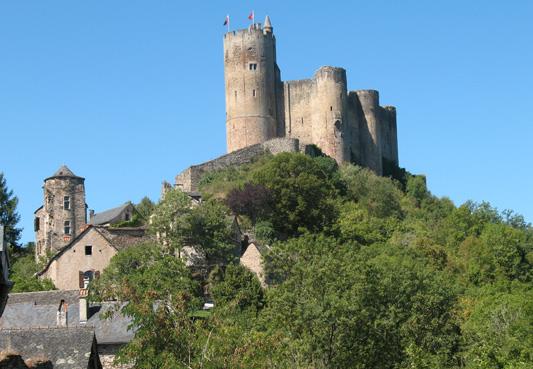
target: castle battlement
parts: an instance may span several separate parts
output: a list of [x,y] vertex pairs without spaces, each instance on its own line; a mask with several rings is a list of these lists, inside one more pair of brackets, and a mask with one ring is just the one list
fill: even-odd
[[259,23],[245,29],[224,34],[224,64],[225,70],[227,149],[231,152],[250,146],[262,143],[277,137],[295,138],[304,146],[314,144],[326,154],[340,162],[353,162],[370,168],[378,174],[383,174],[383,167],[399,166],[395,107],[380,107],[379,102],[379,92],[375,90],[348,90],[346,70],[340,67],[328,66],[320,67],[310,79],[287,81],[281,81],[281,73],[276,61],[276,42],[270,20],[267,15],[264,28]]

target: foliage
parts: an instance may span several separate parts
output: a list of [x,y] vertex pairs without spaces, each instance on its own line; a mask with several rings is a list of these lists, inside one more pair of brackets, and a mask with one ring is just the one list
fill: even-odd
[[199,307],[198,286],[192,279],[190,272],[181,260],[167,253],[157,244],[146,243],[129,248],[114,256],[102,276],[91,285],[91,298],[96,299],[115,299],[126,302],[120,307],[120,313],[132,319],[132,325],[136,328],[135,337],[119,351],[118,363],[134,363],[136,368],[186,368],[190,363],[190,359],[197,350],[194,346],[195,323],[191,316]]
[[[433,196],[427,187],[425,177],[402,173],[401,181],[377,176],[367,169],[351,165],[338,166],[333,160],[317,152],[315,157],[289,153],[263,157],[256,162],[211,173],[202,179],[201,188],[205,202],[194,205],[188,196],[176,190],[170,191],[154,210],[152,231],[158,235],[160,244],[149,244],[119,253],[91,289],[99,296],[129,300],[122,312],[133,317],[141,328],[121,356],[135,362],[137,367],[208,368],[295,368],[299,369],[346,368],[422,369],[445,368],[533,368],[533,309],[532,305],[533,229],[521,216],[509,211],[500,212],[488,203],[467,202],[457,207],[450,199]],[[254,274],[236,264],[230,209],[241,218],[240,225],[267,251],[262,260],[270,287],[263,289]],[[216,306],[210,313],[197,312],[201,295],[187,268],[172,255],[186,245],[198,246],[207,255],[211,269],[208,280],[199,281],[208,288]]]
[[271,220],[275,230],[280,234],[284,236],[298,235],[306,231],[317,231],[330,226],[335,220],[337,216],[332,201],[336,193],[335,187],[328,179],[328,175],[317,161],[302,154],[296,154],[282,153],[254,169],[251,175],[252,182],[260,184],[269,189],[272,195],[273,213]]
[[20,246],[18,242],[21,235],[22,229],[17,227],[20,217],[17,211],[18,199],[8,187],[3,173],[0,172],[0,224],[4,225],[4,240],[6,244],[16,247]]
[[243,266],[236,264],[230,264],[222,271],[221,269],[215,270],[211,273],[211,285],[210,292],[217,308],[224,308],[239,312],[243,310],[250,309],[257,312],[264,306],[264,295],[259,281],[255,275]]
[[147,223],[155,208],[155,204],[151,199],[146,196],[144,197],[143,197],[139,203],[135,205],[135,209],[140,215],[146,224]]
[[16,253],[11,254],[11,270],[10,279],[15,283],[11,291],[14,292],[30,292],[51,290],[55,288],[53,282],[49,279],[39,279],[35,274],[44,268],[44,261],[37,263],[35,259],[34,250],[35,244],[31,242],[21,248],[18,248]]
[[259,184],[245,183],[243,188],[235,188],[229,192],[226,198],[226,203],[235,215],[244,215],[249,217],[253,224],[255,224],[258,218],[266,218],[271,211],[272,205],[271,193],[267,188]]

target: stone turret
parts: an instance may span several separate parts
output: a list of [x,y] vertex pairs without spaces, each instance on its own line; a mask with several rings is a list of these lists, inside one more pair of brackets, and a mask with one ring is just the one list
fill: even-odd
[[248,29],[229,32],[224,35],[224,64],[226,91],[226,112],[227,150],[230,152],[274,138],[278,136],[278,120],[277,93],[280,84],[279,77],[279,70],[276,64],[276,44],[270,21],[267,19],[267,26],[263,30],[260,24],[251,25]]
[[36,237],[36,257],[45,256],[47,252],[55,253],[63,247],[71,242],[81,231],[87,222],[85,197],[84,178],[75,175],[67,166],[63,165],[50,177],[45,179],[43,188],[44,192],[44,204],[35,213],[34,225]]

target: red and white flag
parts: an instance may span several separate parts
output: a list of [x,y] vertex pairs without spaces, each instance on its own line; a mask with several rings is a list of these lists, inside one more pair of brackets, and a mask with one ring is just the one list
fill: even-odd
[[255,14],[254,16],[254,11],[252,10],[253,11],[249,14],[248,19],[252,21],[253,22],[254,22]]

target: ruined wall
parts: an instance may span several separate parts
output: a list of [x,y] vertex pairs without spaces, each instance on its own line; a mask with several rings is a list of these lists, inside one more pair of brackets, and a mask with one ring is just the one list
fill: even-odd
[[175,177],[175,186],[186,192],[190,192],[197,191],[200,179],[206,173],[213,171],[224,169],[228,167],[241,165],[252,162],[257,157],[266,153],[276,154],[282,152],[299,152],[299,140],[290,138],[276,138],[271,140],[244,148],[222,156],[218,158],[198,165],[194,165],[186,169]]
[[262,29],[260,24],[256,24],[248,29],[229,32],[224,35],[224,66],[226,89],[226,113],[227,147],[229,153],[241,148],[263,142],[277,136],[280,124],[277,115],[277,98],[276,93],[279,89],[280,81],[280,74],[275,62],[275,39],[272,33]]
[[[43,256],[48,251],[56,252],[69,243],[81,232],[86,223],[86,208],[85,197],[84,178],[78,177],[63,177],[59,176],[46,179],[44,185],[44,203],[43,208],[38,210],[36,214],[37,219],[35,221],[38,225],[38,231],[36,231],[36,241],[39,246],[37,250],[41,253],[36,256]],[[64,196],[70,196],[70,210],[64,207]],[[65,234],[64,229],[66,220],[70,222],[70,234]]]

